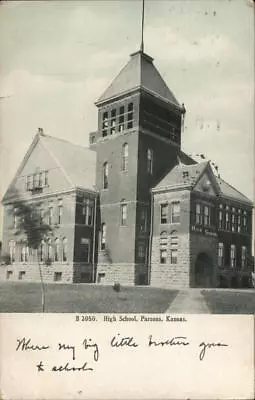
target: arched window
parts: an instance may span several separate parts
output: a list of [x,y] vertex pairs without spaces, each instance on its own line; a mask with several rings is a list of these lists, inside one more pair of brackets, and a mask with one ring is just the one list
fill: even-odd
[[104,222],[101,226],[101,250],[104,250],[106,247],[106,225]]
[[108,172],[109,174],[108,166],[108,162],[105,162],[103,165],[103,189],[107,189],[108,187]]
[[63,262],[66,262],[67,260],[67,239],[65,238],[63,238],[62,243],[62,258]]
[[230,262],[231,268],[234,268],[236,265],[236,247],[233,243],[231,246],[230,253]]
[[171,234],[170,239],[170,256],[171,264],[177,264],[178,254],[178,236],[177,231],[173,231]]
[[127,171],[128,169],[128,144],[126,143],[124,143],[122,147],[122,171]]
[[55,240],[54,253],[54,261],[58,262],[59,260],[60,262],[60,240],[58,238]]
[[149,174],[153,174],[153,150],[150,148],[148,148],[147,151],[147,171]]
[[16,244],[14,240],[11,240],[9,243],[9,250],[10,260],[11,262],[15,262],[15,248]]
[[127,225],[127,204],[125,199],[122,199],[121,202],[120,207],[121,215],[121,219],[120,223],[122,227],[123,226]]
[[218,246],[218,265],[219,267],[223,267],[224,265],[224,245],[223,243],[219,243]]
[[160,234],[160,263],[162,264],[166,264],[167,260],[167,231],[166,233],[165,231]]

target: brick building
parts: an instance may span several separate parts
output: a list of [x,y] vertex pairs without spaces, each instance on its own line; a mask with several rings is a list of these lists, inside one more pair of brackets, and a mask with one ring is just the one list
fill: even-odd
[[252,202],[215,174],[209,162],[197,162],[181,151],[181,138],[185,109],[177,100],[164,81],[153,63],[153,59],[142,51],[131,54],[129,61],[96,103],[98,110],[98,130],[90,134],[90,149],[85,148],[45,135],[41,130],[36,136],[3,200],[5,208],[3,251],[10,253],[12,263],[1,268],[0,279],[39,279],[33,256],[22,240],[18,241],[14,235],[15,227],[12,216],[8,211],[14,201],[15,193],[28,201],[36,201],[42,210],[46,208],[51,216],[50,224],[56,224],[53,239],[42,244],[42,264],[45,253],[53,262],[44,268],[44,276],[47,281],[112,283],[117,282],[130,285],[149,284],[156,286],[182,287],[249,286],[251,273]]

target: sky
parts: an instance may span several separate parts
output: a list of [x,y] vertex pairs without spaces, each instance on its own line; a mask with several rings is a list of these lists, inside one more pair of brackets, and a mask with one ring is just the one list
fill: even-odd
[[[140,48],[142,0],[94,1],[4,1],[0,3],[0,195],[2,197],[35,135],[38,127],[42,127],[46,133],[87,147],[89,132],[97,130],[97,107],[93,105],[129,59],[129,55]],[[144,32],[145,52],[154,58],[154,62],[165,81],[180,103],[184,103],[187,111],[182,141],[183,150],[191,155],[203,154],[218,165],[221,177],[250,198],[254,197],[254,9],[249,0],[145,0],[145,27]]]

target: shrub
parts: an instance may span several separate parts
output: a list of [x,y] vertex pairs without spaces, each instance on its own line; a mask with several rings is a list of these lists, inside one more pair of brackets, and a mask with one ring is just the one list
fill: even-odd
[[121,287],[120,283],[114,283],[113,288],[114,291],[119,292],[120,292],[121,288]]

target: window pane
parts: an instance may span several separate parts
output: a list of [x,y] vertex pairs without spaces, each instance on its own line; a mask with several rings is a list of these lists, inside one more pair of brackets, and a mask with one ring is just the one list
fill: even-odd
[[171,221],[172,223],[176,223],[180,222],[180,204],[179,202],[175,202],[171,204]]
[[168,204],[162,204],[161,207],[161,224],[164,224],[168,222]]

